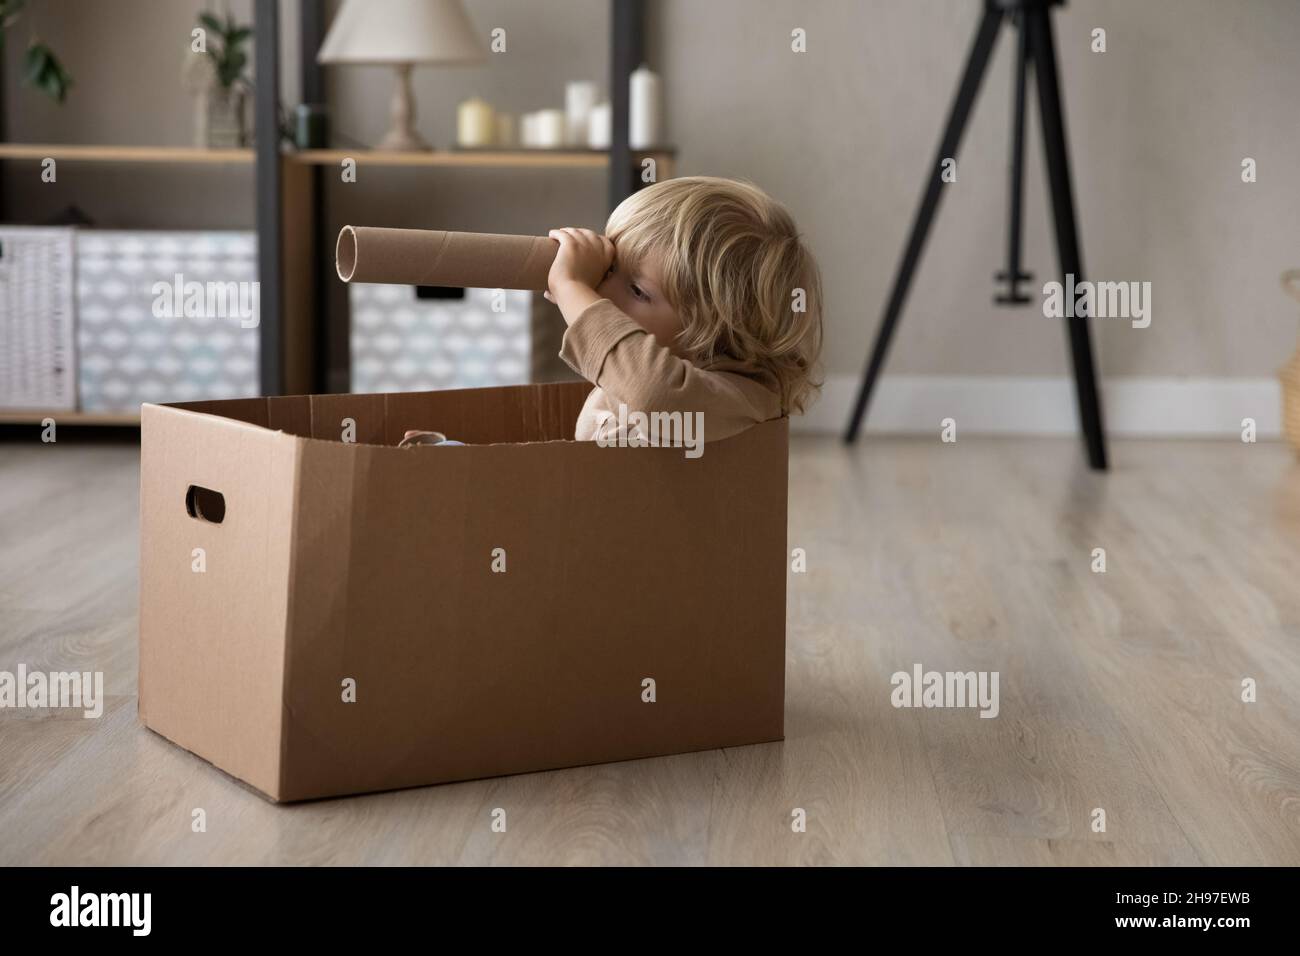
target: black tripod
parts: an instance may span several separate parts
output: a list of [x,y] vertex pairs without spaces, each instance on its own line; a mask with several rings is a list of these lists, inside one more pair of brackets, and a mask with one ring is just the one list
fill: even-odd
[[[1017,61],[1014,82],[1015,97],[1010,169],[1010,207],[1006,269],[994,278],[1007,284],[1006,292],[994,298],[1000,304],[1024,304],[1032,300],[1020,290],[1020,283],[1032,278],[1020,269],[1021,207],[1026,76],[1030,63],[1034,66],[1061,273],[1073,275],[1077,286],[1083,279],[1049,7],[1065,0],[985,0],[985,7],[928,183],[903,255],[845,435],[847,444],[855,441],[875,382],[883,363],[944,187],[940,173],[945,159],[954,158],[1004,18],[1018,28]],[[1106,449],[1087,318],[1075,316],[1066,319],[1069,337],[1079,414],[1091,468],[1106,469]]]

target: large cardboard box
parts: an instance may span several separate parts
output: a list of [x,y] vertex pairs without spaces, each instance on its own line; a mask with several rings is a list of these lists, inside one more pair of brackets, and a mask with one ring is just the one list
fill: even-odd
[[[294,396],[142,407],[140,667],[139,712],[145,725],[281,802],[779,740],[783,737],[788,432],[786,419],[760,424],[689,459],[681,448],[615,448],[571,440],[585,382],[422,393]],[[469,447],[395,447],[407,429],[438,429]],[[355,421],[355,444],[341,441],[344,419]]]

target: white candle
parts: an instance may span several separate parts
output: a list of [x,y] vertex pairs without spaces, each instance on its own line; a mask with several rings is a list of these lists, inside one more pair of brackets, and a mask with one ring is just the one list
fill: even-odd
[[536,133],[536,146],[543,148],[560,148],[564,146],[565,142],[566,119],[564,111],[559,109],[547,109],[539,111],[536,115],[535,127]]
[[589,118],[596,99],[596,83],[588,81],[573,81],[566,85],[565,105],[566,121],[566,145],[580,147],[587,145],[589,131]]
[[495,120],[492,107],[482,99],[472,98],[461,103],[458,109],[457,140],[459,147],[483,147],[492,145],[495,132]]
[[607,102],[595,105],[590,113],[589,130],[587,145],[593,149],[609,149],[611,141],[611,105]]
[[643,64],[631,74],[629,93],[629,144],[632,148],[641,149],[662,145],[660,77]]

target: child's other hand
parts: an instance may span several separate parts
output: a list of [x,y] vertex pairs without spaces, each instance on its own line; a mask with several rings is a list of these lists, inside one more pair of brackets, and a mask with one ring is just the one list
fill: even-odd
[[602,283],[614,259],[614,244],[609,238],[588,229],[573,227],[565,227],[549,230],[549,236],[559,241],[560,247],[548,275],[548,290],[544,297],[553,302],[566,291],[577,285],[589,290],[594,290]]

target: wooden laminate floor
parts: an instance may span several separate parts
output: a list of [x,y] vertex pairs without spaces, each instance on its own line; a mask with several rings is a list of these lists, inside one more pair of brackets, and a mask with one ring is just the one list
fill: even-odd
[[[132,444],[0,444],[0,670],[103,670],[108,703],[98,721],[56,712],[0,710],[0,865],[27,864],[1300,864],[1300,466],[1280,443],[1114,441],[1110,475],[1089,474],[1073,440],[963,438],[959,443],[874,438],[853,452],[828,439],[796,439],[791,466],[790,545],[807,551],[808,571],[790,575],[785,742],[278,807],[140,725],[136,713],[138,449]],[[999,672],[999,715],[985,720],[972,709],[893,708],[890,676],[920,663],[926,670]],[[491,812],[506,807],[508,832],[492,833]],[[807,832],[791,832],[793,809],[807,811]],[[1089,570],[1097,547],[1106,548],[1107,572]],[[1244,678],[1257,682],[1257,702],[1241,701]],[[207,833],[191,831],[193,809],[206,812]],[[1105,832],[1093,832],[1096,808],[1105,810]]]

